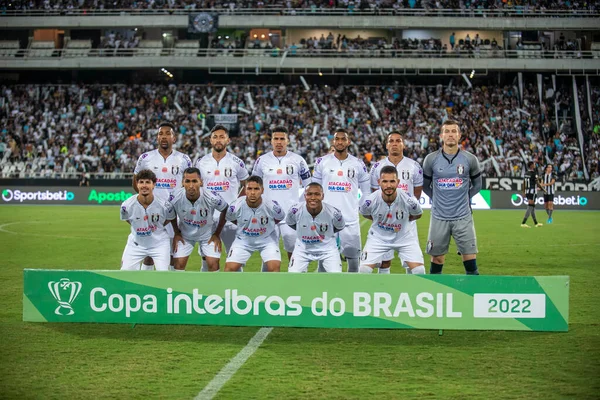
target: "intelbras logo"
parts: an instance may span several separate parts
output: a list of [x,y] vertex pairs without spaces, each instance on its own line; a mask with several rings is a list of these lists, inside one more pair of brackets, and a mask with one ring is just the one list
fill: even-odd
[[[569,196],[555,195],[553,201],[554,205],[568,205],[585,207],[588,203],[588,199],[583,196]],[[513,206],[518,207],[528,203],[527,199],[523,195],[516,193],[511,196],[511,202]],[[545,200],[541,196],[536,199],[535,203],[538,205],[543,205]]]
[[27,201],[73,201],[75,197],[75,193],[66,190],[56,191],[44,190],[46,191],[27,191],[3,189],[1,197],[4,202],[19,202],[21,203]]

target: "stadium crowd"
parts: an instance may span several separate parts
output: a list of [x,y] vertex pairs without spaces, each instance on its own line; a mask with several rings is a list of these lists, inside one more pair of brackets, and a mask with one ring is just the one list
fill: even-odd
[[235,0],[52,0],[1,0],[0,5],[0,12],[4,10],[63,10],[67,12],[74,9],[91,10],[126,9],[211,9],[232,11],[243,8],[257,8],[310,9],[315,12],[320,9],[343,8],[349,11],[376,12],[382,9],[389,9],[400,10],[404,9],[431,10],[441,9],[472,10],[492,9],[499,10],[511,10],[542,12],[549,10],[557,11],[582,10],[593,12],[600,10],[600,2],[596,0],[583,1],[557,0],[527,0],[523,1],[503,0],[253,0],[249,1]]
[[[572,91],[547,89],[541,111],[535,84],[525,85],[520,103],[517,86],[465,86],[457,85],[421,87],[407,86],[312,86],[309,92],[301,85],[261,86],[229,85],[219,105],[222,87],[185,85],[36,85],[2,86],[0,96],[0,158],[5,176],[9,165],[21,165],[21,171],[38,172],[38,176],[58,176],[62,173],[89,172],[102,174],[111,172],[131,173],[139,155],[156,147],[156,128],[162,120],[172,121],[178,128],[177,149],[189,155],[194,161],[209,151],[208,133],[212,114],[237,114],[237,123],[230,147],[233,153],[244,160],[249,170],[258,156],[270,149],[269,132],[276,125],[286,126],[290,129],[291,149],[305,157],[309,164],[328,151],[334,128],[342,126],[351,131],[354,144],[350,151],[370,164],[386,154],[382,139],[392,128],[404,132],[406,144],[405,155],[422,163],[425,155],[438,148],[441,123],[447,118],[457,119],[462,125],[462,147],[478,156],[487,176],[522,176],[525,158],[537,160],[540,164],[553,163],[561,179],[583,178],[583,163],[573,117]],[[590,121],[584,96],[585,88],[580,88],[579,99],[583,126],[585,163],[591,178],[599,177],[600,87],[592,87],[593,125]],[[555,116],[554,101],[559,107]]]

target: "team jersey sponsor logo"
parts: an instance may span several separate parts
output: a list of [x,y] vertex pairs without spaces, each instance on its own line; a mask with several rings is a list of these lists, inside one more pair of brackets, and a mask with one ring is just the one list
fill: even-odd
[[272,190],[287,190],[291,189],[293,185],[293,181],[290,179],[273,179],[268,181],[268,188]]
[[408,193],[409,191],[409,186],[408,184],[399,182],[397,186],[397,188],[402,190],[403,191]]
[[[177,180],[173,178],[157,178],[157,182],[156,183],[155,188],[162,189],[170,189],[175,188],[177,184]],[[166,166],[165,168],[162,169],[166,169]],[[165,172],[167,171],[162,171]]]
[[302,238],[301,239],[302,243],[309,244],[314,244],[322,242],[323,237],[322,236],[304,235],[300,237]]
[[214,173],[215,176],[220,176],[220,170],[215,170]]
[[144,237],[145,236],[151,236],[152,234],[152,232],[156,231],[157,227],[154,225],[148,225],[150,226],[136,228],[136,235]]
[[[214,181],[212,182],[208,182],[206,185],[207,189],[208,189],[214,192],[224,192],[228,191],[230,187],[230,183],[227,181]],[[218,171],[215,171],[215,175],[216,173]]]
[[439,189],[459,189],[462,185],[464,181],[462,178],[441,178],[436,180],[436,183]]
[[348,182],[334,181],[330,181],[327,186],[327,190],[335,192],[350,192],[352,189],[352,183]]
[[185,218],[183,220],[185,224],[190,226],[199,228],[203,227],[207,224],[207,220],[196,220]]
[[243,228],[242,230],[242,234],[249,237],[257,237],[262,235],[266,233],[268,228],[264,227],[259,227],[261,228]]
[[392,223],[387,223],[384,221],[378,221],[377,223],[377,227],[382,230],[388,232],[392,232],[396,233],[400,231],[402,228],[402,224]]
[[168,172],[168,168],[165,166],[163,166],[161,170],[163,173],[167,173]]
[[279,168],[276,170],[277,175],[278,174],[279,175],[283,174],[283,169]]

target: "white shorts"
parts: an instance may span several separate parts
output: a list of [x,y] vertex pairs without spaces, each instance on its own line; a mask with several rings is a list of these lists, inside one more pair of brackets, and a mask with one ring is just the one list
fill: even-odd
[[263,262],[274,261],[281,261],[281,254],[279,248],[279,243],[266,238],[266,240],[259,244],[250,245],[238,239],[234,241],[228,253],[226,262],[232,262],[242,264],[246,264],[246,263],[254,251],[259,251]]
[[221,253],[215,250],[213,242],[209,244],[205,241],[200,242],[189,240],[184,238],[185,243],[178,242],[177,251],[173,253],[173,258],[180,258],[189,257],[193,250],[196,243],[200,244],[199,245],[198,250],[198,254],[202,257],[210,257],[220,259]]
[[281,237],[283,241],[283,246],[285,251],[291,254],[294,250],[297,237],[297,232],[288,225],[283,221],[278,224],[279,233],[279,237]]
[[358,221],[350,223],[347,223],[344,229],[338,232],[340,245],[340,253],[347,258],[359,258],[361,251],[361,244],[360,225]]
[[169,271],[170,269],[170,258],[171,240],[168,239],[158,245],[148,248],[139,245],[130,237],[129,237],[122,256],[121,270],[140,270],[140,264],[145,257],[152,257],[156,270]]
[[401,244],[396,244],[384,242],[369,236],[362,253],[361,260],[361,265],[375,265],[381,263],[388,254],[391,250],[393,259],[393,251],[397,251],[399,257],[403,264],[407,262],[413,262],[423,264],[424,260],[422,251],[420,247],[417,235],[415,231],[414,233],[403,239]]
[[[389,261],[393,259],[394,257],[394,250],[390,250],[384,257],[382,260],[385,261]],[[414,226],[415,233],[418,237],[417,225],[416,220],[415,221],[411,221],[408,223]],[[403,262],[403,265],[406,269],[406,267]]]
[[296,246],[289,263],[288,272],[295,273],[308,272],[308,266],[311,261],[322,261],[322,265],[324,272],[335,273],[342,273],[342,265],[340,255],[336,248],[331,249],[327,251],[321,251],[317,252],[310,250],[303,249],[298,246]]

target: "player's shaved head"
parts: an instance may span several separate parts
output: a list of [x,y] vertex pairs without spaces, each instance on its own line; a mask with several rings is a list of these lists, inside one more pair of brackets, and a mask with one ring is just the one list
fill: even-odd
[[323,189],[322,185],[316,182],[311,182],[306,186],[306,190],[308,190],[310,188],[316,188],[322,192],[323,192]]

